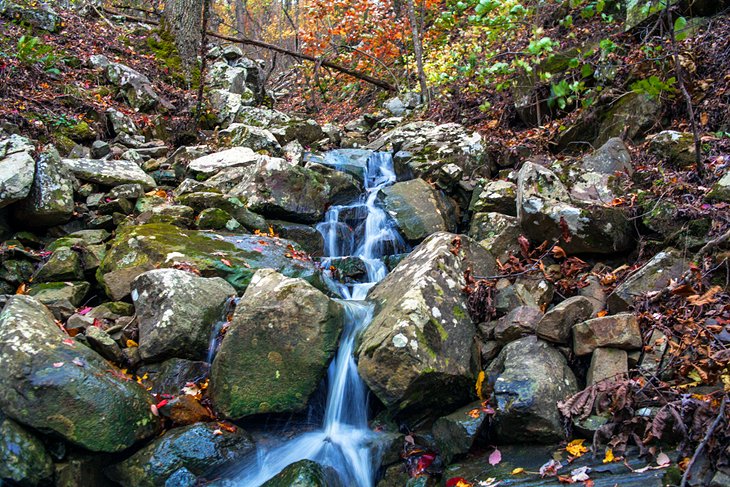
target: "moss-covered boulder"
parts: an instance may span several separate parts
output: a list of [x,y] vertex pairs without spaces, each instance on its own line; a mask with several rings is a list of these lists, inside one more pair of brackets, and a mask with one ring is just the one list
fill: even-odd
[[293,242],[281,238],[250,235],[223,235],[191,230],[185,230],[167,223],[153,223],[124,228],[111,243],[110,247],[97,272],[97,279],[109,296],[118,301],[129,294],[132,281],[141,273],[157,268],[169,268],[177,266],[193,266],[205,277],[223,277],[239,291],[245,289],[256,269],[273,268],[287,276],[303,278],[320,286],[321,273],[311,261],[297,258],[290,250],[300,248]]
[[197,485],[209,476],[215,477],[220,470],[242,459],[254,450],[254,442],[247,432],[232,425],[223,428],[216,423],[198,423],[187,426],[172,429],[124,461],[107,469],[107,475],[120,484],[131,487],[160,487],[186,485]]
[[44,485],[53,476],[53,464],[51,458],[40,440],[14,421],[0,414],[0,482],[5,482],[23,487],[33,487],[37,485]]
[[222,209],[218,208],[207,208],[198,215],[195,220],[195,226],[200,229],[219,230],[223,230],[234,231],[240,228],[241,224],[233,218],[229,213]]
[[30,289],[28,294],[34,297],[42,303],[46,305],[51,305],[66,300],[74,307],[79,307],[82,303],[84,298],[90,289],[90,283],[82,281],[75,282],[66,281],[64,282],[51,282],[34,284]]
[[708,197],[710,200],[717,201],[730,202],[730,171],[721,177],[712,187],[710,192],[708,193]]
[[476,275],[492,275],[496,269],[495,260],[486,250],[470,238],[447,233],[436,233],[423,242],[382,281],[374,287],[369,296],[376,306],[373,321],[363,333],[358,350],[358,369],[364,381],[387,408],[412,424],[428,419],[435,419],[468,402],[472,398],[474,381],[476,377],[475,325],[469,315],[466,297],[462,290],[465,285],[464,271],[470,266]]
[[237,307],[231,324],[223,339],[211,368],[210,396],[216,409],[227,417],[236,419],[259,413],[302,411],[306,406],[309,398],[325,375],[328,363],[335,353],[344,318],[343,307],[303,280],[286,277],[270,269],[262,269],[256,273]]
[[311,460],[302,460],[288,466],[274,477],[262,485],[262,487],[336,487],[340,485],[337,475],[333,468],[329,467],[323,466]]
[[40,155],[37,162],[33,183],[27,198],[16,207],[15,214],[18,219],[30,227],[51,226],[66,222],[71,218],[74,209],[73,192],[73,184],[71,175],[67,168],[62,164],[57,150],[52,146],[48,146]]
[[40,282],[71,281],[83,281],[84,273],[83,263],[80,254],[70,248],[62,247],[54,251],[47,262],[39,269],[35,276],[35,281]]
[[90,349],[65,335],[56,324],[52,315],[40,302],[29,296],[16,295],[11,297],[0,315],[0,367],[4,372],[0,377],[0,406],[6,414],[21,423],[59,436],[72,443],[92,451],[113,452],[128,448],[136,442],[154,435],[158,429],[158,420],[151,412],[152,398],[137,382],[121,379],[115,368]]
[[651,152],[659,157],[661,161],[670,166],[681,168],[686,168],[696,163],[697,157],[693,134],[689,132],[680,132],[671,130],[667,130],[658,133],[650,137],[649,148]]

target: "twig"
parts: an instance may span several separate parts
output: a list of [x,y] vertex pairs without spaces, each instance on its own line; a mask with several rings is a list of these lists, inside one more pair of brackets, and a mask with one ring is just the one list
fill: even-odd
[[721,246],[721,245],[730,240],[730,228],[725,233],[718,237],[706,243],[700,250],[697,255],[698,259],[708,254],[717,247]]
[[703,439],[698,446],[687,466],[681,480],[680,487],[686,487],[690,473],[694,464],[699,456],[700,455],[717,428],[724,417],[725,408],[727,399],[727,395],[725,395],[721,403],[718,414],[713,423],[707,431]]

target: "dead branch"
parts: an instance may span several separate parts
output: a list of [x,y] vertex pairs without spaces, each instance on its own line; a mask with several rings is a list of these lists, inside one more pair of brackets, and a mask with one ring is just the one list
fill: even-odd
[[697,459],[704,449],[724,417],[725,409],[727,400],[727,396],[724,396],[719,408],[719,412],[713,423],[708,429],[703,439],[698,446],[687,466],[681,480],[680,487],[686,487],[692,468]]

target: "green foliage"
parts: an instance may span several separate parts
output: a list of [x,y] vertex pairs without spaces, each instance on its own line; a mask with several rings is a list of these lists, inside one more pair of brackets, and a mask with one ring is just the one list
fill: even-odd
[[659,97],[664,93],[672,95],[678,90],[674,87],[677,81],[675,77],[671,77],[667,81],[663,81],[657,76],[651,76],[651,77],[637,81],[631,84],[631,88],[634,92],[648,95],[650,98],[655,99]]
[[56,74],[60,74],[60,70],[56,67],[60,60],[60,57],[53,53],[53,46],[42,43],[38,37],[31,37],[24,35],[18,40],[17,45],[16,58],[23,64],[27,66],[41,66],[47,72]]
[[673,26],[675,34],[675,38],[677,41],[681,41],[687,38],[688,33],[686,29],[687,27],[687,19],[684,17],[678,17],[675,21]]

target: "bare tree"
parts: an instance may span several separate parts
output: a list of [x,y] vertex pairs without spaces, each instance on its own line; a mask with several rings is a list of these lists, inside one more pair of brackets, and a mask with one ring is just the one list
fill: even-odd
[[188,69],[193,67],[196,63],[197,55],[201,40],[201,28],[203,8],[203,0],[167,0],[165,4],[164,16],[167,28],[173,33],[175,39],[175,43],[183,63]]
[[412,34],[414,50],[422,98],[427,107],[430,105],[430,94],[428,88],[427,81],[423,65],[423,51],[422,38],[420,33],[419,24],[414,5],[414,0],[407,0],[407,7]]

